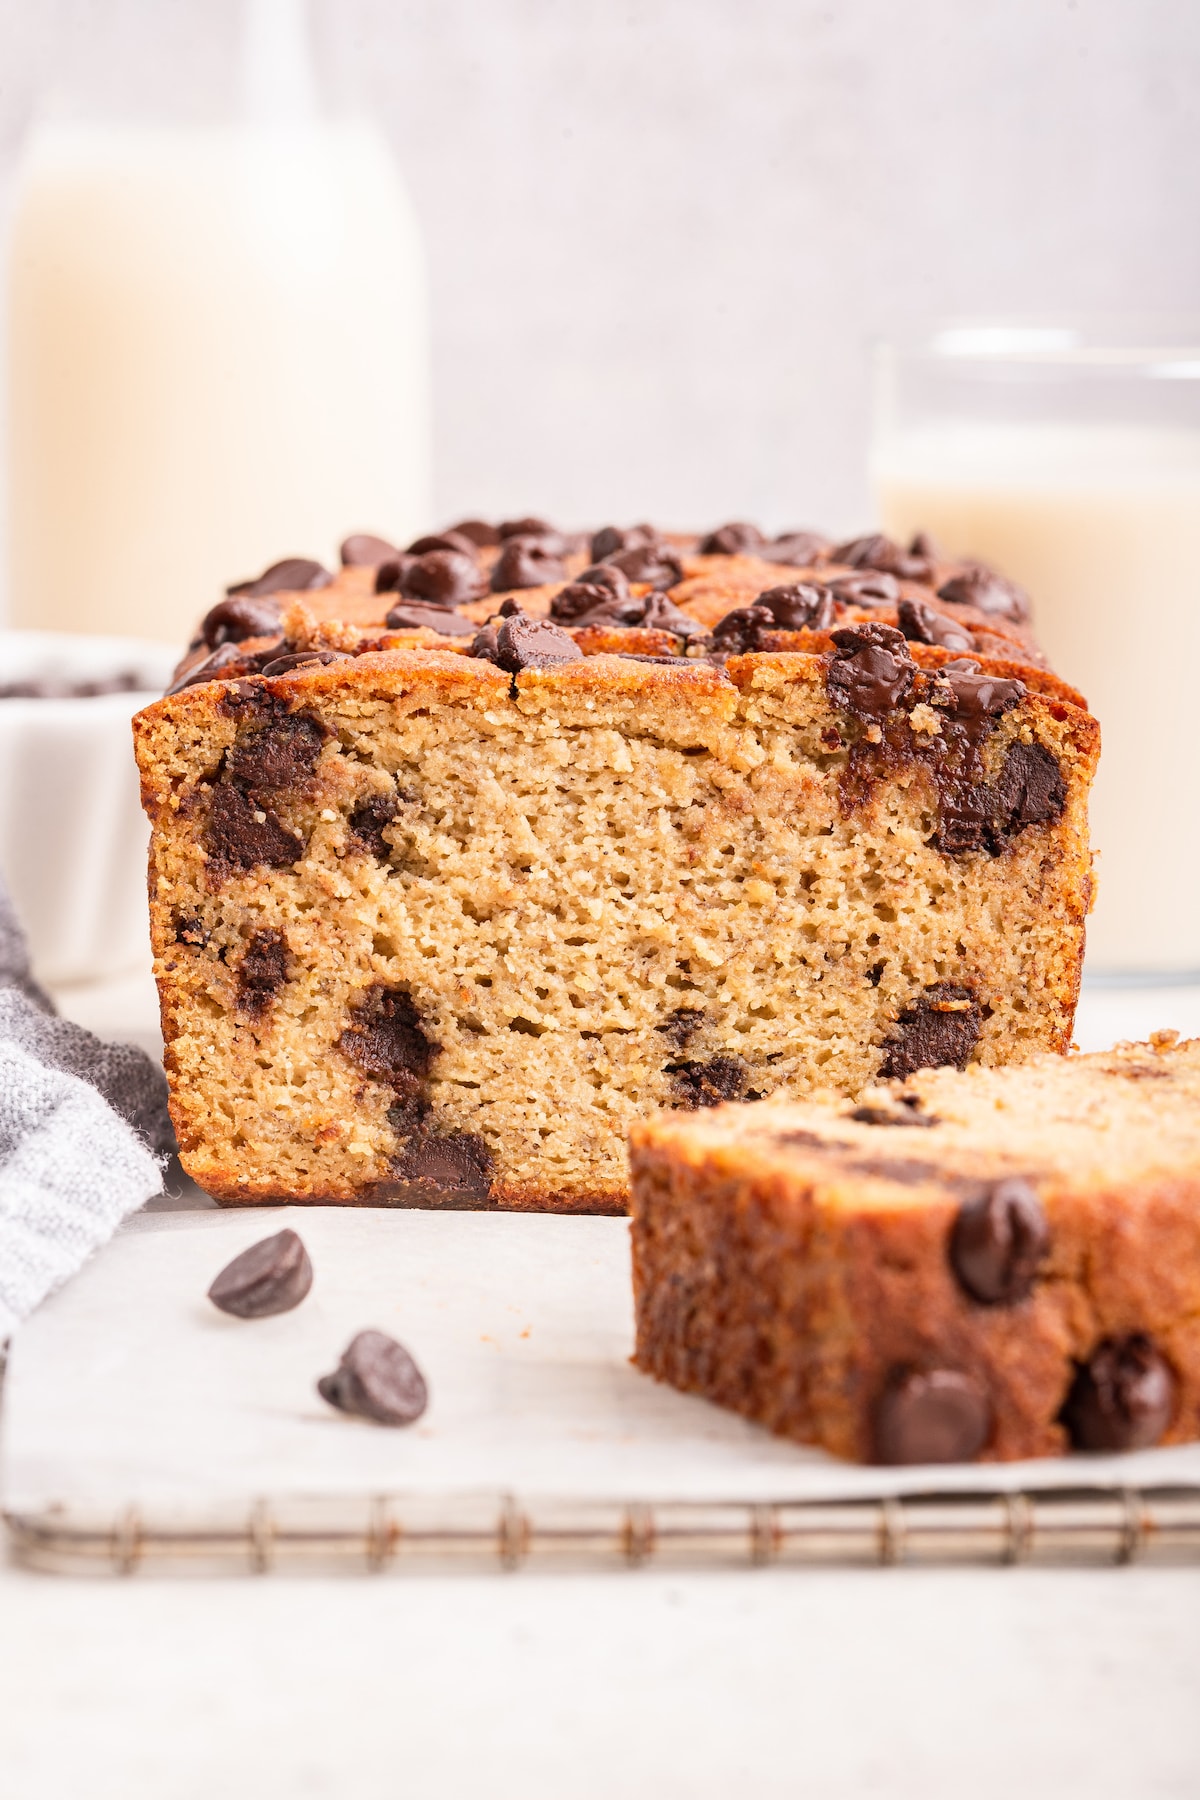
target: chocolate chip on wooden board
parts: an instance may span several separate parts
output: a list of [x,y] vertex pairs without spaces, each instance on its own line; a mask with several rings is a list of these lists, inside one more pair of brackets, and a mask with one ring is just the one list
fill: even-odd
[[317,1381],[317,1390],[323,1399],[340,1411],[389,1426],[408,1426],[422,1416],[428,1404],[428,1386],[414,1359],[400,1343],[381,1331],[370,1329],[358,1333],[343,1352],[337,1369]]
[[967,1372],[946,1368],[896,1370],[886,1386],[876,1408],[873,1460],[885,1465],[938,1464],[973,1460],[985,1446],[991,1428],[992,1408],[980,1380]]
[[243,596],[258,597],[280,592],[295,592],[310,591],[327,587],[332,583],[333,577],[318,561],[306,558],[287,558],[271,566],[258,577],[232,585],[225,590],[229,597]]
[[219,1273],[208,1290],[208,1297],[221,1311],[243,1319],[256,1319],[289,1311],[300,1304],[312,1286],[313,1268],[303,1242],[294,1230],[285,1230],[260,1241],[238,1255]]
[[970,1296],[981,1304],[1013,1304],[1027,1295],[1049,1246],[1049,1232],[1041,1204],[1031,1184],[1018,1176],[993,1181],[960,1207],[949,1241],[949,1258],[956,1277]]
[[1156,1446],[1169,1424],[1175,1409],[1175,1378],[1169,1364],[1146,1333],[1104,1340],[1078,1372],[1060,1414],[1075,1449],[1090,1451],[1121,1451]]

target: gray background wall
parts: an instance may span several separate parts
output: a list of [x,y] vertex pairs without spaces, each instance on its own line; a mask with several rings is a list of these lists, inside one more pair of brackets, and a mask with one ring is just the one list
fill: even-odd
[[[744,514],[774,524],[858,525],[870,512],[863,471],[868,415],[867,349],[873,335],[934,313],[1200,308],[1200,7],[1191,0],[435,0],[318,0],[315,19],[333,85],[354,88],[377,108],[399,152],[428,236],[434,302],[438,512],[538,510],[567,523],[609,516],[695,523]],[[67,5],[0,0],[0,130],[10,148],[32,90],[81,16],[136,28],[138,8],[123,0]],[[180,103],[231,15],[228,0],[209,0],[185,28],[183,0],[157,0],[191,44],[178,69]]]

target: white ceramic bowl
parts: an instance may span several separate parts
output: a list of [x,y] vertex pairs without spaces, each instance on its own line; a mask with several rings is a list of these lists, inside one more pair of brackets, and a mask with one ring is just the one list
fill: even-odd
[[71,698],[0,698],[0,866],[28,935],[35,975],[51,985],[104,979],[148,961],[146,882],[147,825],[140,808],[130,722],[134,713],[162,694],[179,653],[171,647],[137,639],[0,631],[0,686],[43,677],[83,682],[133,672],[139,677],[138,690]]

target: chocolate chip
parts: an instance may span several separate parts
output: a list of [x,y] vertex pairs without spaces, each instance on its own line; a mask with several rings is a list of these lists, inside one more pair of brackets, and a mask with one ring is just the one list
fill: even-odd
[[791,630],[805,629],[826,630],[831,627],[840,609],[834,595],[824,586],[813,583],[795,583],[771,588],[759,594],[753,602],[754,606],[768,609],[777,628]]
[[765,560],[797,567],[809,567],[823,558],[829,550],[828,540],[814,533],[806,531],[793,531],[781,534],[755,547],[754,554]]
[[525,517],[503,522],[499,527],[499,539],[504,540],[518,537],[557,538],[561,535],[555,527],[539,517]]
[[667,1018],[656,1026],[656,1030],[664,1034],[679,1049],[684,1049],[703,1023],[705,1016],[703,1009],[692,1007],[679,1007],[670,1013]]
[[951,1368],[897,1370],[888,1382],[876,1408],[874,1461],[890,1465],[972,1461],[986,1445],[991,1427],[991,1406],[980,1380],[968,1373]]
[[916,670],[902,633],[894,628],[873,622],[839,629],[832,634],[837,649],[828,666],[826,681],[831,701],[844,710],[864,719],[879,719],[898,704],[911,687]]
[[361,533],[348,536],[340,546],[340,556],[343,567],[376,567],[382,563],[396,558],[399,553],[396,547],[386,540],[370,534]]
[[233,870],[245,870],[258,866],[291,867],[305,854],[305,844],[284,827],[272,811],[259,807],[236,785],[220,784],[212,790],[203,831],[203,843],[208,861],[210,879],[221,883]]
[[287,981],[288,963],[288,950],[284,934],[278,929],[269,928],[255,932],[249,940],[238,967],[237,1011],[252,1019],[261,1018],[275,993]]
[[201,629],[202,641],[213,648],[226,643],[236,643],[252,638],[277,636],[279,632],[283,609],[281,603],[268,595],[257,598],[248,596],[228,597],[212,608],[204,618]]
[[393,1427],[410,1425],[423,1415],[429,1402],[425,1379],[409,1352],[393,1338],[375,1329],[358,1333],[343,1353],[336,1371],[317,1380],[317,1390],[323,1399],[340,1411]]
[[972,565],[937,588],[938,597],[951,604],[968,605],[983,613],[1001,617],[1020,623],[1028,620],[1030,610],[1028,597],[1022,589],[981,565]]
[[281,793],[309,788],[327,731],[320,721],[305,712],[291,713],[284,711],[259,728],[243,732],[225,752],[223,775],[253,795]]
[[1054,820],[1060,817],[1066,805],[1067,787],[1060,766],[1052,752],[1039,743],[1014,742],[1008,749],[996,786],[999,808],[1004,816],[1004,831],[1011,832],[1028,825]]
[[484,521],[476,519],[467,519],[457,523],[449,529],[455,535],[466,538],[478,547],[488,547],[497,545],[501,541],[500,532],[496,527]]
[[633,626],[641,623],[645,612],[645,600],[631,595],[621,572],[613,568],[610,572],[622,582],[622,588],[619,592],[611,584],[580,580],[561,587],[551,600],[550,617],[559,623]]
[[208,1298],[223,1312],[244,1319],[264,1318],[292,1310],[306,1297],[312,1286],[313,1269],[303,1242],[294,1230],[286,1229],[253,1245],[233,1259],[217,1276],[208,1290]]
[[911,538],[908,548],[910,554],[934,562],[941,560],[940,552],[935,541],[930,534],[924,531],[917,531]]
[[389,1084],[402,1099],[411,1093],[415,1083],[422,1084],[427,1080],[438,1046],[429,1039],[422,1028],[419,1014],[407,990],[376,985],[363,996],[351,1014],[351,1022],[337,1040],[338,1049],[366,1075]]
[[311,559],[301,558],[289,558],[272,565],[258,577],[232,585],[226,589],[227,595],[257,597],[282,592],[294,592],[311,591],[329,586],[334,578],[321,564]]
[[924,1113],[916,1096],[900,1095],[894,1105],[863,1104],[856,1107],[848,1114],[852,1120],[873,1126],[908,1128],[932,1128],[941,1122],[936,1116]]
[[478,630],[467,654],[471,658],[497,663],[498,657],[498,634],[501,621],[494,618]]
[[562,581],[566,574],[565,566],[557,552],[545,540],[531,536],[515,536],[507,539],[492,572],[491,587],[493,592],[536,587]]
[[594,563],[602,563],[621,551],[655,546],[661,541],[659,532],[647,523],[624,529],[607,525],[591,535],[589,553]]
[[486,581],[472,556],[460,550],[437,549],[414,558],[400,573],[399,590],[405,597],[448,608],[477,599],[488,590]]
[[969,651],[975,648],[975,638],[968,629],[939,611],[927,602],[902,598],[898,601],[898,625],[907,641],[939,646],[956,651]]
[[704,636],[704,628],[699,621],[683,611],[663,591],[655,590],[643,597],[642,604],[643,610],[640,622],[641,628],[665,630],[685,639]]
[[543,668],[582,658],[583,653],[573,639],[550,619],[534,619],[521,614],[504,619],[497,629],[493,659],[498,667],[513,674],[526,670]]
[[303,669],[320,667],[353,659],[348,653],[326,649],[316,649],[289,653],[271,660],[260,670],[264,677],[272,678]]
[[407,548],[406,554],[417,557],[439,550],[447,550],[468,556],[474,562],[477,547],[471,538],[451,530],[444,533],[424,535],[413,541]]
[[895,605],[900,595],[899,583],[893,575],[881,572],[859,572],[853,574],[830,577],[827,584],[837,597],[846,603],[868,607],[878,605]]
[[225,641],[200,661],[184,668],[165,691],[165,698],[184,691],[192,686],[223,678],[230,679],[235,669],[241,674],[244,660],[236,643]]
[[977,663],[962,661],[946,663],[937,673],[937,687],[949,688],[954,714],[968,722],[995,718],[1017,706],[1025,696],[1026,688],[1020,680],[1001,678],[983,673]]
[[1174,1415],[1175,1379],[1170,1366],[1147,1334],[1105,1339],[1078,1370],[1060,1416],[1076,1449],[1092,1451],[1123,1451],[1157,1445]]
[[461,637],[474,635],[478,629],[475,624],[456,611],[420,602],[401,600],[387,612],[385,623],[394,630],[429,628],[445,636]]
[[927,558],[909,554],[884,534],[877,533],[860,537],[838,546],[831,551],[831,561],[857,569],[869,569],[884,572],[900,578],[922,581],[930,579],[932,571]]
[[688,1063],[669,1067],[668,1072],[673,1076],[671,1105],[690,1110],[714,1107],[723,1103],[740,1101],[745,1097],[748,1081],[748,1070],[739,1058],[716,1056],[703,1063]]
[[757,554],[764,537],[755,525],[741,521],[736,521],[724,525],[702,538],[698,547],[699,553],[705,555],[730,555]]
[[404,553],[399,553],[376,566],[373,590],[375,594],[381,594],[399,591],[407,570],[411,567],[415,559]]
[[474,1134],[459,1132],[418,1137],[394,1160],[390,1177],[378,1186],[378,1197],[417,1205],[459,1207],[477,1205],[489,1199],[494,1164],[489,1148],[482,1138]]
[[906,1077],[919,1069],[946,1066],[965,1067],[978,1041],[983,1009],[970,989],[950,983],[939,983],[929,988],[911,1005],[901,1012],[897,1021],[898,1035],[885,1045],[879,1072],[885,1078]]
[[950,1236],[949,1257],[955,1275],[972,1298],[984,1304],[1012,1304],[1026,1296],[1049,1246],[1049,1233],[1041,1203],[1030,1183],[1019,1177],[1009,1177],[988,1184],[960,1207]]
[[633,583],[648,583],[655,588],[670,588],[683,580],[682,562],[676,552],[666,544],[650,544],[616,551],[607,560],[610,565],[620,570]]
[[176,943],[183,943],[204,948],[209,942],[212,934],[204,927],[200,918],[194,914],[184,914],[177,919],[174,934]]
[[747,607],[737,608],[726,614],[715,626],[712,635],[713,650],[721,655],[747,654],[762,649],[763,633],[776,628],[776,623],[770,609],[756,604]]
[[358,846],[382,862],[388,859],[391,850],[383,834],[385,828],[392,823],[398,810],[398,801],[395,794],[373,794],[358,802],[349,817],[349,830]]

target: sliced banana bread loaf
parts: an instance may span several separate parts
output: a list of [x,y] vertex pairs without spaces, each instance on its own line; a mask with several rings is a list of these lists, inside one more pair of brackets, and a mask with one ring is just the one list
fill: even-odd
[[1097,749],[1097,725],[1054,677],[949,656],[875,620],[834,627],[820,652],[760,652],[711,660],[582,652],[564,627],[513,608],[467,638],[469,650],[377,648],[383,637],[346,638],[352,649],[276,653],[252,675],[217,669],[138,715],[135,731],[151,837],[152,930],[175,1121],[187,1170],[216,1197],[622,1210],[627,1200],[626,1130],[643,1113],[832,1087],[846,1093],[924,1065],[1013,1062],[1069,1045],[1091,886],[1085,803]]

